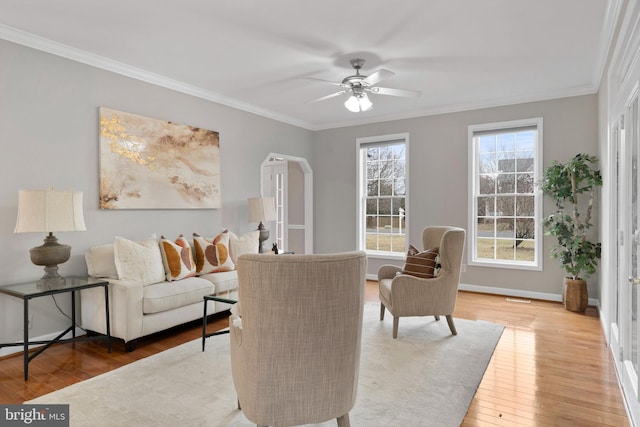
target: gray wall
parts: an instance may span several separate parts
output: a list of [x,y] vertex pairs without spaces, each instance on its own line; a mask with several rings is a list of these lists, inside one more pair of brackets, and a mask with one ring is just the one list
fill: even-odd
[[[59,233],[58,240],[72,246],[72,258],[59,268],[62,275],[87,274],[83,255],[88,246],[111,242],[116,235],[134,239],[145,238],[153,233],[176,237],[180,232],[190,237],[193,232],[212,236],[224,227],[240,233],[256,228],[247,222],[247,199],[260,193],[260,163],[273,151],[311,159],[312,132],[72,61],[5,41],[0,40],[0,142],[3,151],[0,157],[0,245],[3,249],[0,258],[0,285],[31,280],[43,275],[42,268],[32,265],[27,250],[41,244],[44,234],[14,234],[18,189],[72,189],[84,192],[86,232]],[[137,210],[103,211],[98,209],[98,110],[100,106],[214,130],[220,132],[222,208],[215,210]],[[20,340],[22,332],[22,301],[0,294],[0,342]],[[31,336],[38,336],[62,329],[67,324],[48,297],[33,301],[34,322]],[[57,298],[68,310],[67,298],[62,296]]]
[[[597,154],[597,95],[567,98],[409,119],[321,131],[314,133],[313,151],[315,224],[314,235],[316,252],[346,251],[356,249],[356,138],[409,132],[409,208],[408,212],[409,242],[420,247],[422,229],[428,225],[452,225],[468,228],[468,125],[538,117],[544,117],[543,163],[545,167],[555,159],[563,161],[580,152]],[[516,290],[511,294],[525,293],[531,296],[538,294],[559,294],[563,275],[557,260],[544,258],[543,272],[468,266],[460,281],[466,284],[503,290]],[[375,276],[378,266],[389,261],[370,258],[368,273]],[[597,296],[597,277],[589,280],[591,295]],[[548,253],[553,242],[549,236],[544,239],[544,254]],[[547,198],[544,203],[545,214],[551,212],[553,205]]]

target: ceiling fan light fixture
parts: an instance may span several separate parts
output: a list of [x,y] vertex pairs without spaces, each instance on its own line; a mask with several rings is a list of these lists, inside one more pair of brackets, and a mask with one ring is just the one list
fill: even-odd
[[344,104],[347,109],[352,112],[362,112],[370,110],[372,108],[372,104],[368,97],[365,93],[362,93],[357,95],[355,94],[351,95]]
[[329,99],[347,94],[351,94],[344,104],[349,111],[357,113],[372,110],[372,103],[364,91],[381,95],[387,95],[410,98],[416,98],[422,95],[420,91],[382,87],[376,85],[380,82],[394,75],[391,71],[383,69],[378,70],[368,76],[359,73],[364,64],[364,59],[357,58],[351,60],[352,67],[356,70],[356,74],[345,77],[341,82],[330,81],[308,77],[311,79],[318,80],[342,87],[342,90],[321,97],[311,101],[310,103]]

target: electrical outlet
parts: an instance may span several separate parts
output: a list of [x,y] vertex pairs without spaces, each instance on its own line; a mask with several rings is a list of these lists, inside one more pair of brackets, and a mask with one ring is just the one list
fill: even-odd
[[461,272],[466,272],[466,266],[467,268],[466,264],[462,264],[461,267]]
[[29,315],[28,322],[28,329],[32,329],[33,325],[33,316],[31,315]]

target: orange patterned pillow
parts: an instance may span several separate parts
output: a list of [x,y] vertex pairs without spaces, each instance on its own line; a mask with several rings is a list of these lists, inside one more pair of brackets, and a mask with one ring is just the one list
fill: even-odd
[[196,272],[196,266],[194,262],[191,248],[185,237],[181,234],[174,242],[161,235],[160,246],[167,280],[172,281],[195,276]]
[[196,269],[197,275],[202,275],[217,272],[231,271],[236,269],[229,252],[229,240],[230,238],[228,230],[224,230],[213,239],[208,239],[201,236],[196,233],[193,234],[196,257]]

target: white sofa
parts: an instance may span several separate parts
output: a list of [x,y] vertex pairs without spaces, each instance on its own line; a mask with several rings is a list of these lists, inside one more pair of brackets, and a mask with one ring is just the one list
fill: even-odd
[[[130,243],[147,244],[130,251],[122,251],[118,238],[113,244],[90,247],[85,255],[89,276],[109,279],[110,336],[124,340],[127,352],[136,349],[136,339],[180,325],[203,317],[203,296],[214,294],[236,300],[237,275],[233,261],[242,253],[258,253],[258,234],[250,233],[240,238],[230,233],[235,238],[226,246],[237,250],[231,253],[225,268],[233,267],[231,271],[208,273],[203,269],[200,275],[170,280],[170,273],[162,243],[154,239]],[[104,291],[101,287],[81,290],[81,322],[84,329],[106,335]],[[229,304],[209,302],[208,315],[230,309]],[[204,252],[196,242],[193,249],[187,244],[186,252],[193,251],[202,256]],[[203,263],[199,260],[194,263],[201,267]],[[158,262],[157,254],[161,254],[162,259]],[[158,252],[153,247],[155,242]]]

